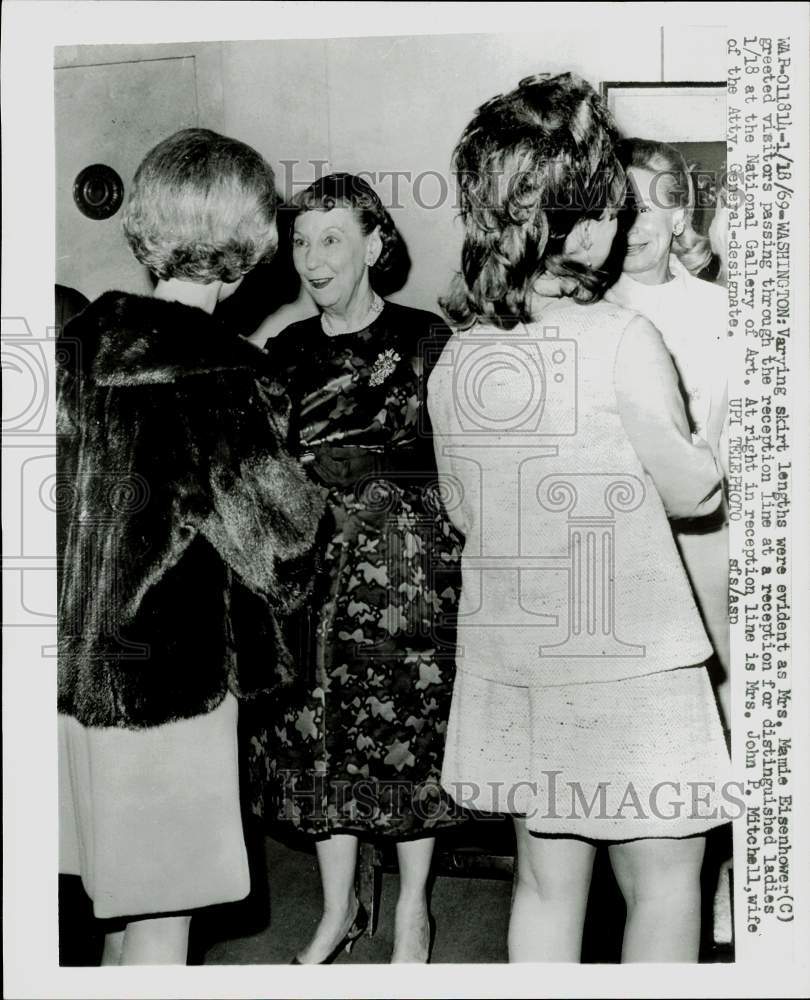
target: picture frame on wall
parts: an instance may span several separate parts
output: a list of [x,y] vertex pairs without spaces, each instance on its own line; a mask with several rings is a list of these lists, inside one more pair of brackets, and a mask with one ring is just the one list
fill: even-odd
[[693,223],[698,232],[705,234],[713,214],[717,187],[726,176],[726,82],[642,82],[606,81],[601,84],[601,93],[623,136],[665,142],[679,149],[691,170],[696,189],[696,206]]

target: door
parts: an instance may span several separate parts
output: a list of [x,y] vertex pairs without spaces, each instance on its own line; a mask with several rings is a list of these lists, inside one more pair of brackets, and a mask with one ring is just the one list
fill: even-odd
[[113,168],[122,178],[125,198],[136,169],[146,152],[161,140],[181,128],[199,125],[195,56],[185,56],[66,66],[55,69],[56,193],[56,282],[80,289],[91,301],[108,288],[147,294],[152,288],[148,273],[133,257],[122,233],[120,208],[110,219],[92,220],[81,213],[73,198],[73,184],[80,171],[88,165],[100,163]]

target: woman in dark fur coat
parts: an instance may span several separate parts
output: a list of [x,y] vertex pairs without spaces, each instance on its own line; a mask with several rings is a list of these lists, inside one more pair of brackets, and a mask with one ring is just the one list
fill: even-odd
[[158,277],[154,298],[107,292],[68,325],[61,342],[58,388],[59,474],[63,500],[59,526],[60,870],[81,876],[98,918],[121,918],[119,929],[107,935],[103,963],[185,962],[191,909],[244,898],[250,887],[240,811],[236,732],[237,700],[284,686],[292,677],[290,657],[282,638],[283,617],[304,601],[313,573],[313,543],[324,500],[285,449],[286,405],[259,349],[230,335],[213,316],[214,308],[277,243],[273,171],[251,147],[205,130],[189,128],[156,145],[139,167],[125,212],[124,229],[134,255]]

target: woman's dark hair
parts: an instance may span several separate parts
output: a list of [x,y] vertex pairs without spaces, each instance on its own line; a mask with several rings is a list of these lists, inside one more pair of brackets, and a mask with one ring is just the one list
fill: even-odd
[[369,278],[373,288],[382,294],[392,290],[401,272],[407,272],[409,261],[406,246],[389,213],[372,187],[362,177],[344,172],[335,172],[320,178],[304,190],[296,194],[291,201],[292,215],[290,220],[293,225],[295,217],[303,212],[314,211],[327,212],[337,207],[351,209],[364,235],[370,235],[378,226],[382,245],[382,250],[376,263],[370,267]]
[[272,169],[254,149],[241,142],[204,129],[192,128],[177,132],[150,150],[136,172],[123,216],[124,231],[135,257],[161,279],[176,278],[200,283],[233,282],[274,253],[277,245],[276,208],[278,202]]
[[497,96],[480,107],[462,135],[453,153],[453,167],[457,177],[464,234],[461,270],[442,305],[450,320],[464,328],[481,321],[506,329],[531,320],[530,303],[533,284],[543,274],[569,279],[563,287],[576,301],[589,302],[599,298],[611,281],[607,271],[591,268],[564,256],[564,242],[578,220],[601,217],[606,210],[622,206],[625,195],[625,174],[613,150],[619,136],[606,106],[588,83],[570,73],[554,77],[536,76],[523,80],[513,92]]

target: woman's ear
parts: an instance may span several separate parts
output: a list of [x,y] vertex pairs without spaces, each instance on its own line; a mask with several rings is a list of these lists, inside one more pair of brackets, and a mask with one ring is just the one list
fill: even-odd
[[574,278],[551,275],[543,273],[536,278],[532,285],[532,294],[545,298],[558,298],[564,296],[571,295],[579,285]]
[[366,246],[365,263],[370,267],[376,264],[382,252],[383,247],[379,225],[366,237]]
[[685,211],[682,207],[674,211],[672,216],[673,228],[673,235],[676,237],[680,236],[683,232],[685,227]]

